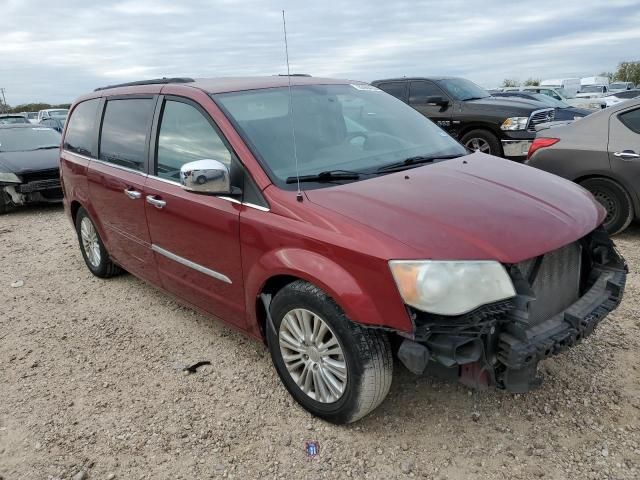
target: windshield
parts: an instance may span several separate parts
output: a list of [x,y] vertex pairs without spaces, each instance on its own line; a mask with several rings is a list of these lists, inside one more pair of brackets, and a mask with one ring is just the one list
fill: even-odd
[[9,152],[28,151],[46,148],[60,147],[61,135],[53,129],[41,127],[27,128],[19,128],[8,128],[0,129],[0,152]]
[[10,124],[25,124],[30,122],[24,117],[22,116],[9,116],[7,117],[0,117],[0,125],[5,124],[3,125]]
[[580,92],[583,93],[599,93],[603,91],[603,87],[602,86],[592,85],[587,85],[585,86],[581,86]]
[[64,109],[60,109],[62,110],[51,110],[48,112],[50,117],[56,118],[62,120],[66,119],[66,118],[68,114],[68,110]]
[[550,96],[542,94],[531,94],[534,99],[550,107],[559,108],[566,108],[570,106],[568,104],[560,100],[558,100]]
[[445,89],[448,94],[460,101],[485,98],[490,96],[488,91],[468,80],[460,78],[437,80],[436,83]]
[[465,149],[446,133],[419,113],[396,98],[368,85],[311,85],[292,87],[293,107],[293,123],[290,116],[288,88],[273,88],[218,94],[213,96],[232,120],[275,183],[284,189],[294,189],[295,185],[286,184],[286,179],[296,175],[293,138],[295,132],[299,175],[313,175],[332,170],[340,170],[359,173],[374,173],[378,168],[415,156],[458,156],[467,154]]

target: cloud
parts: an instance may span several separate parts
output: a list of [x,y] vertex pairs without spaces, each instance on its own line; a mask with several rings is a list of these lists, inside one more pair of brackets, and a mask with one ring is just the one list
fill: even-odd
[[7,0],[3,10],[3,28],[0,34],[0,87],[5,87],[8,103],[15,104],[32,101],[67,102],[97,86],[158,76],[187,76],[266,75],[286,72],[280,8],[286,8],[292,71],[365,80],[404,75],[462,75],[490,88],[505,78],[584,76],[614,69],[620,60],[637,60],[640,37],[640,2],[636,0],[611,0],[601,4],[575,0],[523,2],[481,1],[396,1],[368,0],[311,2],[252,0],[187,0],[180,2],[161,0],[105,0],[95,5],[79,0],[52,3],[39,0]]

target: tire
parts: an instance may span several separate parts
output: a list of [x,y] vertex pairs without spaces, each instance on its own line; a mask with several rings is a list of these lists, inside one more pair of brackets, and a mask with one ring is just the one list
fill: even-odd
[[[119,266],[112,262],[106,250],[93,221],[89,216],[86,210],[80,207],[76,215],[76,219],[75,223],[80,249],[86,264],[90,271],[96,276],[102,278],[108,278],[119,274],[123,271]],[[83,228],[93,228],[93,234],[86,232],[90,236],[91,240],[87,242],[87,247],[83,238]]]
[[480,147],[480,152],[490,155],[503,157],[503,153],[499,139],[494,134],[487,130],[477,129],[468,132],[460,139],[460,143],[471,150],[477,150],[474,145]]
[[627,228],[634,218],[634,211],[632,201],[630,196],[622,186],[613,180],[602,177],[597,178],[589,178],[579,183],[590,192],[607,211],[607,215],[602,225],[610,235],[618,234]]
[[[273,363],[277,372],[288,391],[301,406],[314,415],[335,424],[351,423],[365,416],[377,407],[386,397],[392,381],[393,363],[392,351],[387,335],[382,331],[365,328],[350,321],[338,305],[324,292],[310,283],[299,280],[288,285],[278,292],[271,303],[270,310],[275,330],[267,327],[267,340]],[[319,343],[331,344],[331,335],[338,341],[329,350],[341,349],[342,355],[334,355],[329,358],[322,357],[317,364],[318,355],[313,346],[307,347],[307,365],[316,365],[308,369],[312,374],[312,387],[322,395],[322,389],[317,387],[315,376],[326,378],[327,372],[332,373],[327,366],[343,362],[346,373],[341,393],[332,395],[329,399],[316,398],[316,393],[307,394],[296,382],[288,369],[283,356],[283,350],[300,356],[300,362],[304,362],[302,353],[296,353],[281,346],[282,336],[288,332],[287,325],[291,325],[292,314],[303,310],[307,312],[307,319],[313,314],[322,321],[328,329]],[[332,377],[341,384],[339,376]],[[302,382],[303,373],[297,377]],[[316,320],[312,318],[310,325]]]
[[14,206],[9,196],[4,190],[3,188],[0,188],[0,215],[3,214],[7,213],[13,210]]

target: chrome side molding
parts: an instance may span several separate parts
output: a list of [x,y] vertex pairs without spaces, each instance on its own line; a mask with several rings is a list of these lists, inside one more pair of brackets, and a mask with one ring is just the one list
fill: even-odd
[[211,277],[226,283],[233,284],[230,278],[223,274],[205,267],[175,254],[152,243],[152,250],[176,262],[200,272]]

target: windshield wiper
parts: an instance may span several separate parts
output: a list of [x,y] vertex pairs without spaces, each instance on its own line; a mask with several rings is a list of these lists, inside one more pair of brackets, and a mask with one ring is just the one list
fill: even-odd
[[408,169],[419,165],[436,161],[457,158],[463,155],[456,154],[452,155],[432,156],[417,156],[409,157],[401,161],[383,166],[377,169],[377,173],[400,171]]
[[58,145],[51,145],[49,146],[43,146],[35,148],[34,150],[40,150],[47,149],[60,148],[60,146]]
[[488,96],[483,96],[485,97],[471,97],[463,99],[462,101],[466,101],[475,100],[481,99],[488,98]]
[[289,184],[297,183],[298,181],[303,182],[327,182],[339,180],[356,180],[360,178],[360,173],[346,170],[331,170],[327,171],[323,171],[316,174],[298,176],[291,176],[286,178],[286,183]]

